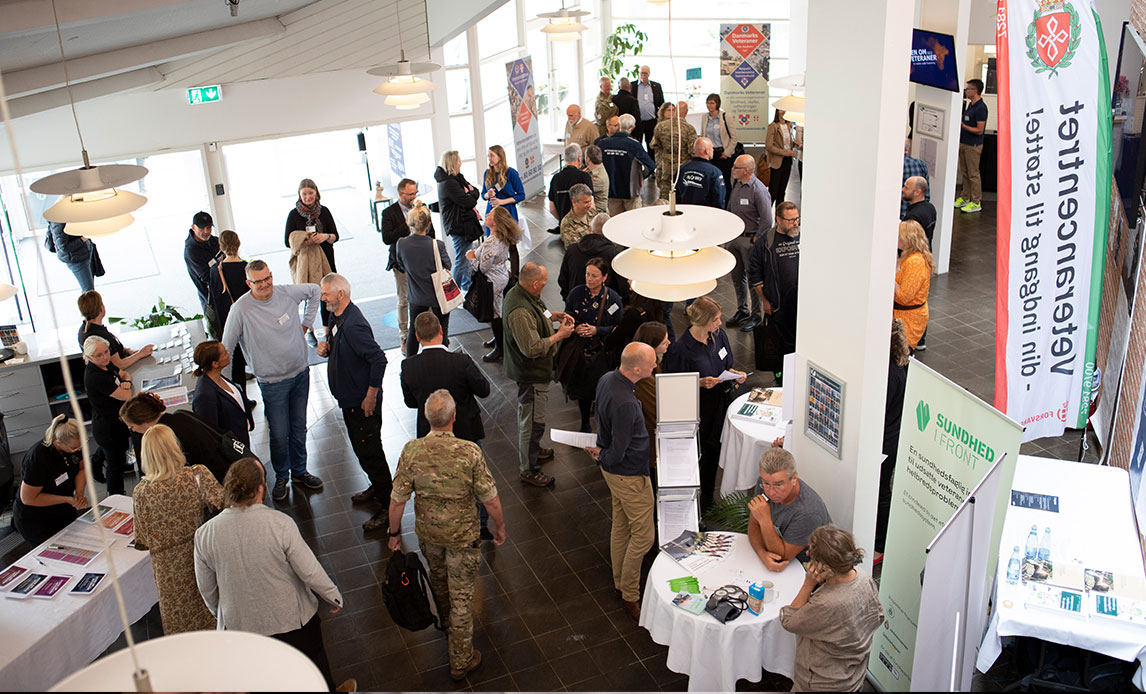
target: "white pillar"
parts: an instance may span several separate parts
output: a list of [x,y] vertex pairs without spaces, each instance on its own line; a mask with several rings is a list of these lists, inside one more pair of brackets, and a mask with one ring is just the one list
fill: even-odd
[[208,196],[210,209],[217,233],[227,229],[235,229],[233,214],[230,201],[230,188],[221,144],[214,142],[204,144],[201,148],[202,158],[205,176],[208,186]]
[[[808,16],[809,0],[791,0],[790,7],[789,32],[789,63],[788,74],[796,74],[806,70],[807,60]],[[782,75],[773,75],[777,77]]]
[[475,147],[476,171],[479,178],[486,167],[486,136],[484,124],[484,103],[482,94],[480,53],[476,25],[467,28],[467,41],[472,109]]
[[[428,76],[438,87],[430,93],[432,112],[430,118],[433,150],[431,156],[436,162],[443,153],[451,149],[451,135],[449,119],[449,111],[445,69]],[[442,46],[435,46],[430,48],[430,62],[439,65],[445,65],[444,50]],[[428,182],[420,181],[419,185],[434,185],[432,180]]]
[[[847,0],[818,0],[808,5],[807,82],[807,133],[803,193],[798,339],[795,373],[784,384],[796,403],[792,446],[799,473],[822,496],[836,524],[855,533],[859,546],[872,549],[882,441],[894,278],[912,13],[912,0],[888,0],[884,3],[860,3]],[[807,364],[810,360],[846,383],[842,412],[842,459],[838,459],[804,434],[808,397]]]

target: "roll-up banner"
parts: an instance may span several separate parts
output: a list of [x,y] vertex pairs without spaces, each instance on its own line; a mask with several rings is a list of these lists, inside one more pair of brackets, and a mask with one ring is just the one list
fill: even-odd
[[1108,222],[1111,172],[1111,93],[1101,25],[1091,0],[999,0],[997,6],[998,174],[995,406],[1025,426],[1024,441],[1062,434],[1066,428],[1081,428],[1086,424],[1094,381],[1094,361]]
[[513,122],[514,145],[516,156],[516,168],[523,184],[526,200],[544,190],[542,151],[539,132],[540,126],[537,110],[537,103],[531,57],[528,56],[506,63],[510,111]]
[[736,139],[743,143],[762,143],[768,123],[771,24],[740,24],[720,24],[720,85],[721,109],[736,131]]

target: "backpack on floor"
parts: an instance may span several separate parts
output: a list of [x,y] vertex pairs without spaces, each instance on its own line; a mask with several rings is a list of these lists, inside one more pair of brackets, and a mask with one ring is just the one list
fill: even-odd
[[414,552],[407,553],[397,552],[391,556],[387,566],[385,581],[382,586],[384,602],[393,620],[398,626],[413,631],[418,631],[432,625],[439,630],[443,630],[443,626],[433,611],[431,598],[434,594],[429,584],[428,575],[418,554]]

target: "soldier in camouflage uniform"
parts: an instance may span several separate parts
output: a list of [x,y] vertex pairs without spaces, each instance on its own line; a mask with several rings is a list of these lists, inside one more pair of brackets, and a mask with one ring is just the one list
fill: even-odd
[[676,105],[667,102],[660,108],[660,120],[655,126],[650,144],[655,156],[656,167],[655,171],[659,200],[667,201],[672,187],[672,179],[680,165],[691,160],[691,154],[697,135],[696,130],[682,118],[678,118]]
[[430,581],[439,614],[447,628],[451,678],[459,681],[481,664],[481,653],[472,647],[473,627],[472,606],[476,574],[481,561],[478,513],[472,499],[475,495],[485,506],[495,524],[494,543],[504,544],[506,534],[502,512],[495,485],[480,448],[474,443],[453,437],[452,428],[456,416],[454,399],[445,388],[430,393],[425,405],[425,414],[432,430],[427,436],[408,442],[402,452],[395,476],[389,511],[390,529],[389,547],[393,551],[401,550],[400,525],[406,503],[415,492],[415,528],[421,552],[428,564]]
[[612,102],[611,85],[611,78],[607,77],[600,77],[600,91],[596,98],[595,105],[595,119],[600,137],[607,136],[607,131],[606,124],[609,118],[615,116],[619,116],[618,107]]

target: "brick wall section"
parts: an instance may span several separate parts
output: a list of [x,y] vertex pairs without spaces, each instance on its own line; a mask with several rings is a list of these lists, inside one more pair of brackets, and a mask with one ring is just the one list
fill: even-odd
[[1139,35],[1146,35],[1146,0],[1132,0],[1129,20],[1133,27],[1138,31]]

